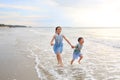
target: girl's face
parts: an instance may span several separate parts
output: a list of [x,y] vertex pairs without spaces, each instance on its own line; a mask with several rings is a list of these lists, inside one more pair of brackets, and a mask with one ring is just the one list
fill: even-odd
[[81,44],[85,43],[84,42],[84,39],[82,39],[78,42]]
[[57,28],[56,33],[59,34],[61,33],[62,29],[61,28]]

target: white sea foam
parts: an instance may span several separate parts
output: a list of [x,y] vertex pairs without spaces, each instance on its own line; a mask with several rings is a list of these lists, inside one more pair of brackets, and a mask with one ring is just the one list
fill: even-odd
[[[38,65],[41,66],[44,70],[48,71],[52,76],[53,74],[54,79],[57,80],[69,80],[65,77],[63,77],[56,72],[53,67],[54,66],[50,66],[49,64],[49,68],[46,67],[40,64]],[[36,44],[34,47],[39,49],[39,48]],[[48,51],[46,49],[42,51]],[[49,63],[49,62],[48,61],[48,63]],[[51,69],[50,70],[50,68],[51,68]],[[63,68],[63,70],[64,70],[64,69]]]
[[116,76],[110,76],[107,78],[103,80],[120,80],[120,75]]
[[[78,73],[80,77],[83,74],[85,74],[85,79],[83,80],[100,80],[98,79],[104,80],[102,79],[110,80],[114,79],[118,80],[119,78],[115,72],[119,73],[120,67],[119,69],[119,52],[118,47],[119,49],[119,43],[116,41],[114,45],[114,41],[110,40],[97,39],[97,38],[92,37],[88,37],[86,36],[85,44],[82,52],[84,56],[84,58],[81,65],[84,65],[79,67],[85,70],[79,70],[81,69],[77,68],[79,66],[78,63],[75,62],[72,68],[70,66],[68,61],[71,60],[72,56],[72,51],[69,47],[65,47],[69,45],[65,45],[64,50],[62,56],[63,54],[63,60],[67,68],[64,67],[64,69],[55,68],[54,63],[55,65],[56,59],[56,58],[54,54],[50,54],[48,53],[53,53],[53,50],[47,46],[50,44],[43,44],[38,45],[33,43],[32,47],[30,48],[34,49],[41,51],[36,53],[35,52],[31,53],[31,56],[34,56],[36,64],[36,68],[35,69],[38,75],[39,75],[43,78],[41,79],[46,79],[42,77],[44,77],[48,75],[44,73],[40,73],[41,70],[40,69],[38,66],[39,66],[50,74],[56,80],[72,80],[77,79],[75,78],[79,76],[77,75]],[[40,31],[34,30],[33,33],[43,35],[45,34],[48,37],[45,37],[45,40],[40,40],[44,43],[47,43],[47,41],[45,41],[50,39],[49,35],[51,34],[42,32],[38,33]],[[68,37],[70,36],[72,40],[74,35],[68,35]],[[111,74],[114,73],[112,78],[108,75]],[[97,72],[98,70],[98,74],[94,74]],[[110,66],[113,64],[115,66]],[[45,46],[44,47],[44,48],[41,47]],[[115,54],[112,53],[116,52],[115,53]],[[39,42],[37,43],[39,44]],[[66,44],[65,42],[64,44]],[[117,58],[118,60],[116,60]],[[73,68],[73,72],[72,70]],[[117,69],[114,69],[115,68]],[[100,69],[102,70],[99,70]]]
[[40,61],[37,55],[30,49],[28,50],[32,53],[31,54],[35,59],[35,69],[37,73],[39,79],[42,80],[43,79],[40,72],[39,65]]

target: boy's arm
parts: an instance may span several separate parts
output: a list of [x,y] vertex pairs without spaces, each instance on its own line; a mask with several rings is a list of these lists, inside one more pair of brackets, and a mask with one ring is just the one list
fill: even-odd
[[54,35],[50,43],[52,47],[54,45],[53,40],[54,42],[55,36],[56,35]]
[[63,36],[63,37],[72,48],[74,48],[74,47],[64,35]]

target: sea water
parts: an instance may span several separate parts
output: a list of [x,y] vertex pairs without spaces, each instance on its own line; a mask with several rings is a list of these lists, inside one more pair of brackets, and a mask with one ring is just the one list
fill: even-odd
[[[72,66],[71,64],[70,66],[70,62],[72,58],[73,49],[69,46],[65,40],[64,41],[64,49],[62,54],[63,64],[64,62],[64,67],[58,67],[57,65],[57,61],[56,56],[53,51],[53,47],[51,46],[50,45],[50,41],[55,33],[55,29],[53,28],[9,28],[8,30],[7,28],[7,32],[9,32],[9,36],[11,33],[17,35],[16,36],[15,41],[16,48],[20,51],[24,52],[24,56],[34,61],[34,68],[33,68],[36,72],[36,74],[40,80],[120,80],[120,34],[120,28],[95,28],[62,28],[62,34],[66,36],[70,42],[74,45],[76,45],[78,37],[83,37],[85,41],[82,51],[82,53],[84,57],[80,64],[77,63],[77,59]],[[0,33],[2,33],[6,30],[5,29],[4,30],[0,30]],[[0,35],[3,36],[4,38],[4,35]],[[1,37],[0,37],[1,39],[3,38]],[[11,30],[11,29],[12,29],[12,33]],[[8,38],[11,39],[13,38]]]

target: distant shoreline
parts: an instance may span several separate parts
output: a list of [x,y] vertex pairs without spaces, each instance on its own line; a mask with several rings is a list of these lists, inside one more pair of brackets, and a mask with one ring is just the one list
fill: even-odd
[[[47,26],[41,27],[35,27],[22,25],[12,25],[0,24],[0,28],[56,28],[54,27],[50,27],[52,26],[46,27]],[[68,27],[66,26],[61,28],[71,28],[78,29],[76,28],[87,29],[120,29],[120,27]]]
[[12,25],[0,24],[0,27],[11,28],[20,27],[25,28],[29,26],[19,25]]

